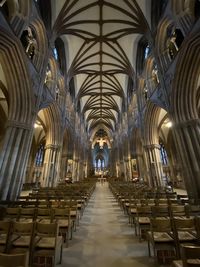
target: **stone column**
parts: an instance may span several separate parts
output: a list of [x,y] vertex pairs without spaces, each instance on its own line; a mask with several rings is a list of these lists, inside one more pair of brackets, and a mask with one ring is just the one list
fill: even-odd
[[45,148],[44,168],[43,171],[43,181],[41,181],[42,186],[47,187],[52,187],[56,184],[58,176],[58,162],[60,157],[59,156],[59,146],[54,144],[47,144]]
[[72,177],[72,181],[78,181],[78,175],[77,177],[78,173],[78,165],[79,159],[78,158],[74,158],[73,160],[73,164]]
[[157,144],[150,144],[152,145],[147,145],[144,147],[146,151],[147,155],[147,161],[149,172],[150,180],[149,182],[150,186],[155,187],[159,187],[165,185],[163,184],[162,175],[162,163],[160,157],[160,146]]
[[13,121],[8,121],[7,126],[0,157],[0,198],[3,200],[15,200],[18,195],[22,185],[29,156],[33,133],[33,129],[31,125],[20,123]]
[[177,146],[177,150],[180,157],[182,173],[186,187],[189,197],[194,199],[196,201],[200,199],[200,119],[196,119],[176,124],[173,128],[173,132],[176,142]]
[[130,180],[131,176],[131,166],[129,158],[125,157],[124,158],[124,164],[125,176],[125,180],[128,181]]
[[66,154],[62,154],[61,165],[61,179],[64,181],[67,175],[67,161],[68,157],[67,156],[67,152]]

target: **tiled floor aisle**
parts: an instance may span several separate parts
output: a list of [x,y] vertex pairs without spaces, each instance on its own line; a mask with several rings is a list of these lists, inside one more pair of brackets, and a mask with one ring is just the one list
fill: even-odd
[[148,257],[147,246],[146,242],[138,242],[138,240],[133,233],[133,229],[128,224],[128,220],[120,209],[108,187],[107,182],[103,185],[97,183],[96,189],[92,196],[84,213],[77,231],[74,235],[73,239],[70,243],[68,248],[64,248],[63,255],[62,267],[139,267],[156,266],[155,262]]

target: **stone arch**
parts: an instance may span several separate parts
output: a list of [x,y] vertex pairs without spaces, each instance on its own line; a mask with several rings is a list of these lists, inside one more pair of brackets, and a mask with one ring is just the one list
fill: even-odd
[[159,187],[164,185],[163,176],[163,171],[162,164],[160,156],[159,135],[158,129],[160,117],[160,115],[163,109],[160,107],[148,101],[144,115],[144,137],[143,135],[144,142],[145,154],[147,165],[147,169],[149,170],[147,175],[149,180],[149,184],[154,187]]
[[[12,35],[7,32],[6,33],[2,27],[0,30],[0,51],[2,66],[6,79],[8,91],[9,110],[8,111],[8,120],[17,121],[17,122],[30,124],[32,118],[33,104],[33,99],[34,99],[29,80],[30,80],[27,70],[27,67],[25,63],[25,59],[22,55],[22,51],[17,39]],[[9,71],[6,70],[9,69]]]
[[198,90],[200,82],[200,63],[199,65],[200,59],[200,36],[199,31],[197,34],[193,34],[193,36],[185,42],[184,48],[180,51],[180,55],[177,62],[177,67],[175,71],[174,80],[172,86],[171,102],[172,112],[175,122],[178,123],[182,121],[187,121],[194,120],[199,118],[198,106],[199,96]]
[[146,85],[148,90],[148,96],[150,97],[153,92],[158,85],[159,81],[158,76],[158,74],[154,74],[153,76],[153,71],[155,67],[155,59],[151,56],[147,59],[146,63],[144,76],[146,81]]
[[[2,189],[0,193],[2,199],[15,199],[19,192],[25,175],[25,171],[27,163],[28,155],[30,150],[32,135],[32,127],[34,116],[34,96],[31,88],[29,75],[25,57],[23,55],[22,47],[16,37],[2,27],[0,29],[0,54],[2,69],[4,73],[6,82],[6,86],[8,94],[8,121],[7,119],[5,134],[2,141],[2,145],[0,161],[0,175],[1,179],[0,181]],[[4,160],[8,158],[11,160]]]
[[44,83],[48,88],[51,92],[51,93],[55,100],[56,98],[56,94],[60,87],[58,81],[58,70],[56,60],[55,61],[54,57],[50,57],[49,60],[46,71],[46,74]]
[[61,161],[62,166],[61,171],[61,176],[60,174],[61,180],[65,181],[64,180],[70,172],[70,177],[72,174],[72,166],[69,166],[70,162],[72,162],[73,156],[73,149],[74,149],[73,145],[73,141],[72,134],[69,128],[66,128],[64,132],[63,138],[62,151],[62,163]]
[[158,106],[150,102],[148,102],[145,112],[144,117],[144,140],[146,145],[154,144],[158,144],[158,120],[161,107]]
[[[132,172],[135,171],[137,175],[138,172],[138,177],[145,181],[147,181],[147,177],[146,179],[147,173],[146,167],[147,168],[145,161],[143,145],[143,141],[140,129],[138,128],[134,128],[130,136],[130,148],[131,162]],[[132,162],[133,160],[136,161],[136,169],[137,170],[133,169]]]
[[49,107],[44,109],[44,115],[46,123],[46,141],[45,154],[43,172],[42,178],[43,176],[42,185],[45,186],[55,186],[59,180],[60,168],[61,149],[62,143],[62,129],[61,114],[59,109],[57,105],[52,103]]
[[45,27],[43,23],[40,19],[36,19],[32,21],[31,20],[29,25],[33,31],[36,37],[37,46],[36,51],[35,57],[33,60],[33,62],[36,68],[39,72],[42,72],[43,69],[46,68],[47,61],[48,55],[48,43],[46,34]]
[[62,141],[61,138],[62,134],[61,133],[61,114],[59,109],[56,104],[52,104],[47,108],[44,109],[44,114],[46,122],[47,132],[47,143],[51,144],[60,145],[61,141]]
[[174,21],[172,17],[166,16],[161,20],[161,21],[158,27],[157,35],[155,41],[155,45],[156,43],[155,49],[160,59],[161,65],[163,71],[166,71],[173,58],[170,55],[170,49],[172,43],[173,45],[174,49],[176,50],[173,57],[177,54],[177,46],[174,45],[174,41],[173,44],[171,39],[174,39],[174,35],[172,35],[172,29],[176,30],[178,35],[177,40],[181,35],[182,40],[184,39],[184,35],[183,34],[182,29],[179,24],[178,25],[176,21]]

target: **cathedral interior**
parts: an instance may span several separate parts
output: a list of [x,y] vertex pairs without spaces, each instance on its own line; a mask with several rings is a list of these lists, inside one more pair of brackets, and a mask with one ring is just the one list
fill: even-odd
[[[150,199],[161,194],[183,192],[186,201],[178,204],[200,206],[200,0],[14,0],[0,0],[0,206],[5,212],[11,202],[16,208],[20,201],[29,201],[27,194],[38,201],[44,192],[56,192],[56,187],[72,195],[72,191],[83,192],[86,203],[91,198],[97,206],[112,196],[129,219],[129,224],[135,224],[135,235],[140,237],[137,245],[141,246],[143,237],[142,227],[128,208],[132,199],[147,198],[152,192]],[[110,267],[115,265],[106,263],[82,263],[73,264],[66,261],[62,266],[81,267],[99,266]],[[158,262],[137,263],[135,266],[157,266],[161,254],[157,253]],[[175,244],[175,258],[180,258],[182,251],[178,240]],[[200,234],[200,221],[197,216],[195,226]],[[133,266],[131,262],[118,264],[114,266]],[[70,239],[67,255],[62,257],[70,258]],[[11,245],[5,245],[3,252],[8,252]],[[53,265],[38,265],[35,261],[34,266],[55,266]],[[39,256],[47,257],[36,250]],[[129,204],[125,205],[125,199],[129,199]],[[29,264],[34,263],[30,255]],[[101,198],[103,192],[109,195]],[[151,239],[145,237],[151,245]],[[166,254],[162,259],[166,260]]]

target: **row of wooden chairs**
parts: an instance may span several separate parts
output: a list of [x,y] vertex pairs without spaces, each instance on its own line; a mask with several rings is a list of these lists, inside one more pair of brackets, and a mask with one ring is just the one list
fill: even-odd
[[[136,188],[131,190],[126,191],[127,185],[120,187],[112,184],[110,188],[124,213],[128,215],[130,225],[135,227],[135,234],[139,236],[140,241],[143,239],[147,240],[148,245],[149,257],[153,253],[154,257],[158,259],[162,259],[162,263],[165,263],[173,260],[173,259],[182,257],[183,253],[183,244],[189,246],[199,251],[200,239],[200,205],[190,205],[188,204],[182,205],[180,200],[177,195],[173,193],[161,192],[158,194],[147,190],[147,188],[140,189]],[[184,266],[188,266],[184,262],[180,260],[173,263],[173,267]],[[139,192],[142,194],[137,198]],[[183,265],[174,265],[180,263]],[[145,193],[147,197],[144,199]],[[199,267],[200,265],[194,265]]]
[[[76,231],[76,227],[78,223],[79,220],[77,210],[66,207],[50,208],[28,208],[15,207],[11,208],[6,208],[5,213],[3,219],[5,221],[12,221],[27,222],[27,223],[36,221],[50,223],[57,221],[58,219],[62,219],[64,222],[65,226],[68,230],[69,236],[70,234],[70,239],[72,239],[72,234],[73,230]],[[68,238],[63,239],[68,242]]]
[[26,222],[0,221],[0,245],[1,253],[13,254],[22,253],[28,253],[28,261],[30,266],[34,266],[34,263],[37,263],[38,258],[49,258],[52,262],[51,266],[55,266],[55,264],[62,262],[62,256],[63,238],[60,232],[60,226],[58,222],[56,223]]
[[[200,244],[200,217],[193,217],[189,218],[183,217],[175,217],[171,218],[163,217],[159,217],[155,218],[150,218],[150,227],[146,229],[146,237],[148,244],[149,256],[151,256],[151,247],[154,252],[154,257],[156,257],[158,251],[171,251],[170,258],[172,255],[177,258],[181,258],[181,248],[182,244],[196,244],[196,245]],[[163,254],[163,259],[166,259],[167,255]]]

